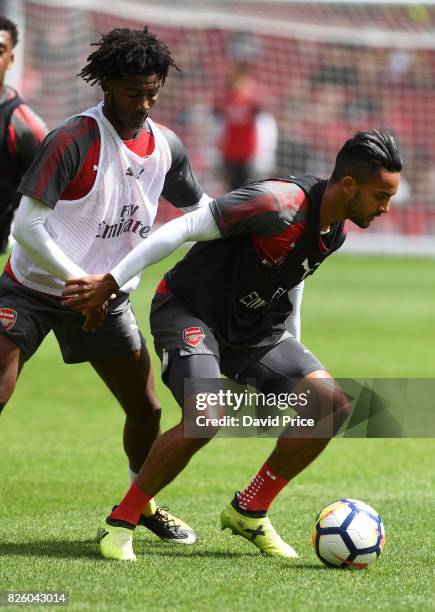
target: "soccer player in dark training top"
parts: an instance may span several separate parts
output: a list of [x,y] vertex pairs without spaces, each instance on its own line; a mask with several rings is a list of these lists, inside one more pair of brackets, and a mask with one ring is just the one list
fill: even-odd
[[14,89],[4,83],[6,72],[12,67],[14,59],[13,50],[18,42],[18,30],[16,25],[6,17],[0,16],[0,253],[6,252],[14,212],[18,205],[20,197],[17,189],[23,175],[30,165],[40,144],[47,133],[47,129],[41,118],[25,103]]
[[[286,484],[318,456],[349,414],[348,400],[320,361],[294,337],[285,331],[285,321],[293,306],[287,292],[318,270],[323,261],[340,247],[345,239],[345,220],[350,220],[362,228],[368,228],[374,219],[388,212],[391,197],[397,192],[402,164],[398,148],[392,136],[374,131],[359,133],[346,142],[338,154],[332,176],[326,181],[308,175],[298,178],[290,176],[252,183],[213,201],[206,207],[187,216],[170,222],[132,252],[106,275],[70,280],[64,294],[72,308],[93,309],[140,270],[165,256],[186,240],[200,240],[177,265],[167,273],[158,287],[151,308],[151,326],[157,352],[162,362],[163,379],[185,413],[210,379],[219,380],[221,372],[234,381],[252,381],[260,392],[290,394],[302,385],[315,391],[307,407],[300,406],[299,413],[312,418],[315,425],[308,434],[297,428],[283,433],[253,481],[231,501],[221,514],[221,525],[246,538],[267,554],[290,558],[298,555],[275,531],[266,514],[272,502]],[[185,437],[183,417],[179,424],[164,434],[156,441],[137,478],[120,504],[112,511],[100,533],[100,547],[103,557],[133,559],[132,534],[145,504],[184,468],[193,454],[209,440],[204,437]],[[216,410],[210,403],[203,415],[212,417]],[[209,437],[219,429],[211,422]]]
[[[16,217],[14,236],[17,241],[0,282],[0,411],[13,393],[17,377],[24,363],[32,357],[47,334],[53,329],[66,364],[89,361],[120,403],[126,415],[123,440],[133,480],[159,433],[160,409],[155,396],[148,352],[129,302],[129,293],[138,285],[139,277],[132,278],[115,292],[115,299],[86,317],[61,304],[61,294],[67,279],[94,273],[101,273],[117,264],[133,249],[147,238],[156,215],[159,197],[163,195],[171,203],[186,210],[209,202],[193,173],[183,144],[172,131],[153,122],[149,116],[170,69],[177,67],[168,47],[147,30],[124,29],[113,30],[101,38],[80,74],[85,81],[102,86],[103,98],[101,103],[69,119],[46,137],[19,187],[22,197]],[[151,500],[141,517],[141,523],[163,538],[186,543],[194,542],[196,537],[192,529]],[[107,315],[97,331],[89,334],[86,330],[95,329],[107,308]]]

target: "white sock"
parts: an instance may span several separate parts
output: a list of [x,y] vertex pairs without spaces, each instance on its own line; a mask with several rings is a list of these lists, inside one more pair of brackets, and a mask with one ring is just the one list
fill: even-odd
[[133,483],[138,475],[138,473],[137,473],[132,470],[130,466],[128,466],[128,472],[130,480],[130,483]]

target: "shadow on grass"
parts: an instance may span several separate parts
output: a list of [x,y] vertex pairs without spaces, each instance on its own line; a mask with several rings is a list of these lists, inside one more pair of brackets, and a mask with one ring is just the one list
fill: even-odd
[[193,551],[179,550],[172,547],[165,549],[161,548],[157,550],[149,547],[138,547],[136,544],[135,549],[136,553],[141,556],[166,557],[171,557],[176,558],[181,557],[193,559],[211,558],[227,560],[231,558],[245,559],[260,563],[284,566],[290,569],[305,570],[313,570],[330,571],[330,569],[315,563],[301,563],[297,560],[293,559],[272,558],[255,551],[250,552],[232,551],[192,550]]
[[[77,541],[35,541],[24,543],[0,542],[0,556],[45,557],[73,559],[100,559],[98,545],[94,539]],[[185,549],[185,545],[175,545],[159,542],[143,542],[135,542],[135,551],[140,557],[149,555],[156,556],[202,558],[255,557],[256,552],[223,551],[215,550]]]
[[230,551],[206,549],[201,549],[195,546],[191,548],[186,545],[159,542],[151,544],[147,542],[136,542],[134,546],[135,552],[139,555],[151,555],[155,557],[159,556],[164,557],[181,557],[194,559],[209,558],[220,558],[224,559],[229,557],[236,558],[252,558],[259,555],[254,551]]
[[[205,550],[196,546],[192,547],[185,545],[155,541],[157,542],[143,540],[135,542],[135,551],[138,555],[138,560],[147,556],[181,558],[227,560],[228,558],[249,559],[263,563],[283,564],[290,569],[305,570],[319,570],[324,571],[329,569],[320,565],[267,557],[254,550],[240,551],[213,550],[211,549]],[[96,541],[91,539],[76,541],[37,541],[22,543],[4,542],[0,544],[0,556],[11,556],[72,559],[101,559]]]
[[254,549],[245,551],[211,550],[200,549],[197,545],[195,546],[158,541],[150,541],[140,540],[135,542],[135,552],[139,555],[147,555],[167,557],[182,557],[195,559],[206,558],[226,559],[230,558],[251,559],[264,563],[283,564],[289,568],[301,570],[302,569],[329,571],[329,568],[317,563],[302,563],[297,560],[291,559],[287,560],[278,558],[269,557]]
[[24,543],[11,543],[4,542],[0,543],[0,556],[10,555],[14,556],[68,558],[74,559],[87,558],[95,559],[100,557],[95,539],[89,539],[78,541],[35,541]]

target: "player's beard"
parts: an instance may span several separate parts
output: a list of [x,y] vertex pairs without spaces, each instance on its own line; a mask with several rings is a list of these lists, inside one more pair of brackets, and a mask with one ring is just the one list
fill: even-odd
[[377,215],[367,215],[363,217],[360,212],[361,206],[361,200],[359,190],[355,194],[353,198],[348,202],[347,207],[347,218],[357,225],[359,228],[365,229],[369,227],[373,219]]
[[144,123],[148,117],[148,113],[144,113],[139,116],[133,116],[130,120],[130,126],[133,130],[134,129],[138,130],[142,128]]

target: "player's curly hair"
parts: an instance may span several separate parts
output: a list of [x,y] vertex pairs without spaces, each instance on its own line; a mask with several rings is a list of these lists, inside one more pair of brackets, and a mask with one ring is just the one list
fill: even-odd
[[352,176],[362,182],[367,179],[374,169],[384,169],[390,172],[400,172],[402,169],[402,161],[400,151],[397,142],[391,134],[381,132],[377,130],[357,133],[343,145],[337,156],[335,166],[331,178],[331,182],[337,182],[342,178],[346,176]]
[[12,40],[13,47],[17,46],[18,40],[18,29],[15,23],[3,16],[0,16],[0,30],[9,32]]
[[143,30],[134,30],[127,28],[117,28],[102,36],[100,40],[92,45],[98,47],[87,59],[87,63],[82,69],[78,75],[91,85],[100,84],[107,79],[116,78],[121,78],[126,75],[147,75],[156,74],[161,84],[165,82],[170,67],[180,70],[174,60],[168,47],[144,26]]

